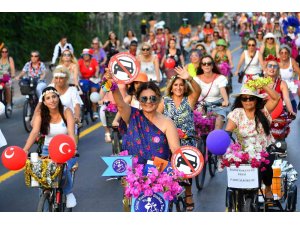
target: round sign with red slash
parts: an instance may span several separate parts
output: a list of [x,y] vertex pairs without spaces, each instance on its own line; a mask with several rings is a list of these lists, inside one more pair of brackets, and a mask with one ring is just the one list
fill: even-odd
[[192,178],[196,176],[202,171],[204,164],[204,159],[202,153],[196,148],[192,146],[182,146],[181,148],[175,151],[172,156],[171,162],[173,169],[184,173],[186,178]]
[[114,81],[120,84],[128,84],[132,82],[137,76],[140,71],[140,64],[135,57],[130,54],[131,53],[122,52],[115,55],[110,59],[108,67],[111,71],[113,75],[112,77]]

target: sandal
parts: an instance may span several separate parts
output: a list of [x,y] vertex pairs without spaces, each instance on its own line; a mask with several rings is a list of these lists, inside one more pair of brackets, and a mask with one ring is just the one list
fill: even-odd
[[105,142],[107,143],[111,143],[112,140],[111,139],[110,133],[105,133]]
[[191,198],[193,202],[192,196],[193,198],[193,194],[189,195],[186,195],[185,197],[186,211],[190,212],[194,210],[194,202],[190,203],[187,202],[187,198]]

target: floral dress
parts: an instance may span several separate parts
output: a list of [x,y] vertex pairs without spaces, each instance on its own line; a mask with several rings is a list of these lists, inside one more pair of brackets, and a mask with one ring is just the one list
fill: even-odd
[[123,151],[127,150],[129,153],[129,155],[138,156],[138,163],[142,164],[146,164],[148,160],[153,160],[155,156],[166,160],[170,159],[171,154],[167,140],[166,135],[157,127],[145,117],[142,110],[131,107],[131,113],[128,127],[122,119],[120,122],[120,132],[122,136],[122,149]]
[[[228,114],[228,118],[232,120],[237,126],[237,128],[239,132],[243,139],[243,143],[239,143],[245,146],[245,151],[249,152],[250,158],[251,156],[253,157],[255,153],[260,152],[264,149],[265,150],[274,140],[273,136],[270,134],[271,135],[266,135],[263,128],[261,122],[259,125],[257,131],[255,127],[256,124],[254,119],[250,119],[247,117],[245,112],[243,108],[237,108]],[[262,111],[269,121],[271,123],[272,119],[266,108],[265,107]]]
[[[171,97],[164,97],[164,115],[172,119],[174,122],[177,128],[181,129],[187,136],[187,137],[191,137],[195,135],[195,129],[194,124],[193,111],[188,101],[188,97],[184,97],[180,105],[177,109],[173,100]],[[182,139],[181,138],[180,143],[182,146],[186,145],[195,146],[196,144],[195,140],[192,138],[188,138],[190,139]]]

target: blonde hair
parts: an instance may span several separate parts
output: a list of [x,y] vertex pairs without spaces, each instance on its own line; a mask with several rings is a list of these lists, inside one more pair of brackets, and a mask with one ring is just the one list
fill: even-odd
[[64,74],[66,75],[66,79],[69,80],[70,76],[70,72],[69,69],[61,65],[58,65],[53,72],[53,76],[54,78],[56,73],[60,74]]
[[[98,37],[96,37],[92,39],[92,43],[94,42],[98,42],[99,46],[100,49],[103,45],[102,44],[102,43]],[[92,44],[90,45],[93,47]]]
[[62,65],[64,63],[63,59],[63,55],[67,50],[71,55],[71,63],[76,64],[77,64],[77,60],[74,55],[69,49],[64,49],[66,50],[62,51],[59,61],[59,65]]

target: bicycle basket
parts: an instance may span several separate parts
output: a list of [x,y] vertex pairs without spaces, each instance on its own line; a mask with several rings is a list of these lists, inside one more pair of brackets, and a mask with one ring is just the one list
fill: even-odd
[[25,172],[25,183],[28,187],[57,188],[59,187],[60,180],[62,179],[63,169],[63,165],[62,164],[58,164],[49,159],[39,159],[37,163],[33,163],[29,160],[26,161]]
[[227,167],[227,175],[228,187],[232,188],[243,189],[250,189],[259,188],[259,179],[258,168],[252,168],[251,165],[247,164],[242,164],[237,168],[234,164],[229,167]]
[[209,133],[214,130],[215,126],[216,116],[212,113],[208,113],[207,115],[203,116],[204,115],[203,112],[195,111],[194,112],[194,118],[195,130],[198,136],[205,135],[206,135]]
[[113,112],[105,111],[106,120],[107,126],[108,127],[112,127],[112,123],[117,113],[118,112]]
[[37,83],[35,80],[32,85],[31,83],[30,85],[30,80],[27,78],[25,78],[19,81],[20,91],[22,95],[33,95],[35,94],[35,90],[37,85]]

